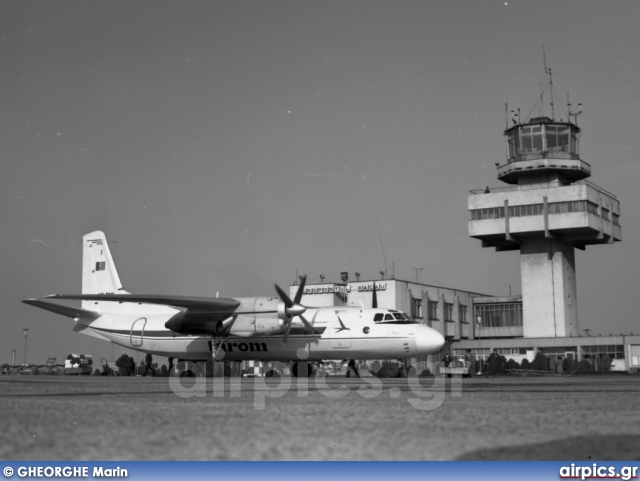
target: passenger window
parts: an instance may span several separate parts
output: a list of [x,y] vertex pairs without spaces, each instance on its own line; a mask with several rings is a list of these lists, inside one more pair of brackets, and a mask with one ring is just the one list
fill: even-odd
[[381,313],[376,313],[374,317],[374,322],[379,322],[383,320],[384,315]]

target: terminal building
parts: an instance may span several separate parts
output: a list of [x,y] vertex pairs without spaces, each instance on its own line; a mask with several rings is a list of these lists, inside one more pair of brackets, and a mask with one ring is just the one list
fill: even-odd
[[[493,349],[513,361],[533,360],[538,351],[552,359],[593,360],[607,356],[613,360],[611,370],[640,372],[640,335],[581,336],[578,319],[575,249],[585,250],[588,246],[612,244],[621,240],[620,203],[615,195],[587,180],[591,175],[591,166],[580,157],[579,144],[581,130],[576,124],[577,113],[570,113],[568,122],[542,116],[521,122],[514,114],[513,125],[505,130],[507,158],[505,164],[497,165],[498,179],[508,185],[474,190],[468,195],[469,235],[481,241],[484,248],[493,248],[497,251],[520,250],[522,296],[498,296],[395,279],[375,280],[378,306],[401,310],[442,333],[447,342],[443,351],[456,357],[469,354],[485,360]],[[374,281],[348,282],[343,272],[343,283],[307,285],[301,304],[312,306],[371,305]],[[292,296],[297,288],[291,286]]]
[[[549,357],[579,360],[587,356],[594,358],[607,355],[613,360],[612,370],[633,372],[640,371],[640,335],[574,336],[526,336],[523,296],[493,296],[481,293],[399,279],[363,280],[335,283],[307,284],[301,303],[308,307],[331,306],[372,306],[374,282],[378,307],[400,310],[408,314],[414,319],[435,329],[443,335],[447,341],[442,354],[428,356],[427,360],[437,363],[446,352],[460,358],[469,352],[478,359],[487,359],[493,348],[506,357],[520,363],[525,359],[532,361],[539,350]],[[298,288],[290,285],[290,295],[294,297]]]

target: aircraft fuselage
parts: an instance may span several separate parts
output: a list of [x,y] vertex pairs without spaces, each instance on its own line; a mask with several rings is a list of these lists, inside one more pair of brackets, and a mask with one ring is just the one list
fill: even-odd
[[[440,349],[443,341],[442,336],[427,326],[411,321],[374,322],[375,313],[389,313],[384,309],[365,309],[353,307],[308,308],[309,319],[314,328],[314,333],[303,333],[303,323],[294,321],[288,341],[283,345],[283,334],[249,335],[245,327],[263,322],[270,324],[277,321],[277,313],[234,312],[232,316],[237,316],[230,336],[226,338],[213,338],[209,335],[183,335],[167,329],[165,324],[172,314],[156,314],[147,316],[112,314],[104,314],[97,319],[87,323],[79,321],[76,331],[105,339],[121,346],[158,355],[196,361],[211,359],[211,340],[219,341],[224,360],[241,360],[280,361],[299,360],[320,361],[326,359],[352,358],[357,359],[392,359],[422,356]],[[236,326],[239,333],[244,333],[243,337],[235,336]]]

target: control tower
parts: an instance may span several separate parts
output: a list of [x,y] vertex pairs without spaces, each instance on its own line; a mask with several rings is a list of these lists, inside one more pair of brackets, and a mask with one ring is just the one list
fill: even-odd
[[468,208],[470,212],[469,235],[482,241],[482,247],[493,247],[497,251],[520,250],[523,315],[523,336],[527,338],[579,336],[576,282],[575,248],[585,250],[587,245],[612,243],[621,240],[620,204],[616,196],[586,180],[591,176],[591,166],[580,157],[579,148],[580,129],[577,125],[577,113],[571,113],[569,104],[569,122],[542,116],[521,122],[518,115],[512,115],[513,125],[505,130],[508,157],[503,165],[497,164],[498,178],[509,186],[471,191],[468,197]]

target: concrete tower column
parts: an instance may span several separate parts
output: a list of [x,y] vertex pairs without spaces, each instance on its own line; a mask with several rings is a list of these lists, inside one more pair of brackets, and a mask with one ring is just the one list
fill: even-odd
[[578,327],[577,296],[575,269],[575,254],[573,244],[552,239],[536,237],[537,238],[523,238],[521,246],[521,270],[523,305],[523,337],[556,337],[577,336],[579,331]]

